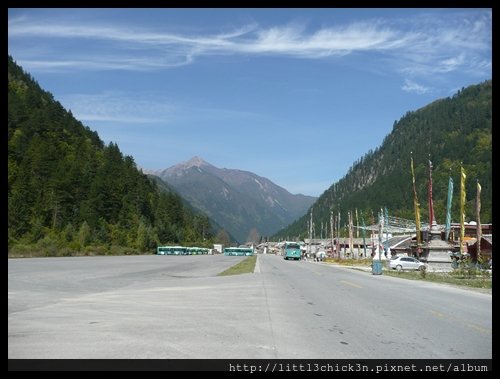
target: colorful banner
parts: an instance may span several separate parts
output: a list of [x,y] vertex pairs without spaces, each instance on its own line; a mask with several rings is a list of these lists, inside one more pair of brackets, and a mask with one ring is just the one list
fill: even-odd
[[432,195],[432,163],[429,159],[429,175],[428,194],[429,214],[429,231],[432,226],[434,219],[433,196]]
[[353,253],[353,228],[352,211],[349,211],[348,214],[348,224],[349,242],[349,246],[350,258],[354,258]]
[[466,199],[465,186],[466,175],[462,165],[461,167],[461,171],[460,192],[460,253],[462,254],[464,251],[464,245],[465,225],[465,203]]
[[384,207],[384,211],[386,227],[386,242],[384,245],[384,255],[387,256],[387,252],[389,248],[389,247],[387,244],[387,242],[389,238],[389,220],[388,211],[387,207]]
[[480,256],[481,252],[480,246],[482,234],[480,216],[481,203],[480,201],[481,187],[479,183],[479,181],[477,181],[477,190],[476,205],[477,231],[476,229],[477,239],[477,259],[480,260]]
[[340,228],[341,214],[339,209],[338,213],[338,217],[337,220],[338,224],[337,229],[337,250],[338,258],[340,258]]
[[416,225],[416,234],[417,248],[417,252],[420,248],[421,244],[420,221],[420,215],[419,206],[416,189],[415,178],[413,161],[413,157],[411,157],[411,168],[413,184],[414,202],[415,217]]
[[453,180],[451,175],[449,179],[448,190],[447,206],[446,217],[445,238],[446,241],[448,241],[449,236],[451,228],[451,209],[452,205],[453,187]]

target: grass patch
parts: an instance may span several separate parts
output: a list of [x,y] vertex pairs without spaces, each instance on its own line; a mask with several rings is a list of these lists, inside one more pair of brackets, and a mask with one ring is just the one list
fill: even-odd
[[[491,289],[492,287],[492,280],[491,275],[488,271],[471,268],[467,268],[457,269],[450,272],[432,272],[428,270],[422,271],[399,271],[388,269],[385,262],[383,262],[383,275],[412,280],[419,280],[431,282],[450,284],[460,286],[476,288]],[[373,260],[369,259],[337,259],[327,258],[324,262],[347,266],[370,266]]]
[[346,258],[342,259],[336,258],[326,258],[325,261],[327,263],[332,263],[345,266],[355,266],[353,265],[360,266],[370,266],[372,262],[372,258],[358,259],[350,259]]
[[222,272],[217,275],[220,276],[237,275],[241,274],[248,273],[253,273],[255,266],[257,258],[256,254],[255,256],[250,256],[237,264]]
[[141,252],[136,249],[117,245],[105,246],[92,245],[84,247],[77,246],[69,247],[61,247],[54,243],[45,241],[34,244],[18,244],[8,249],[8,258],[24,258],[47,257],[59,257],[82,256],[97,256],[110,255],[114,256],[151,254],[151,251],[145,252]]
[[382,275],[385,275],[407,279],[414,280],[424,280],[430,282],[443,283],[476,288],[483,288],[492,289],[492,280],[490,275],[486,272],[472,276],[456,275],[459,273],[453,272],[448,273],[434,272],[425,272],[401,271],[401,272],[390,270],[384,270]]

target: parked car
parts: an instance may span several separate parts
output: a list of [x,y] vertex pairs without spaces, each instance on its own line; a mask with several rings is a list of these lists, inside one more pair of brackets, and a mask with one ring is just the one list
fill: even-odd
[[401,256],[390,260],[389,263],[389,268],[394,269],[398,271],[405,270],[420,270],[418,271],[426,270],[426,264],[422,262],[421,262],[417,259],[410,257],[401,257]]
[[315,254],[315,261],[324,261],[326,256],[326,252],[324,251],[320,251]]

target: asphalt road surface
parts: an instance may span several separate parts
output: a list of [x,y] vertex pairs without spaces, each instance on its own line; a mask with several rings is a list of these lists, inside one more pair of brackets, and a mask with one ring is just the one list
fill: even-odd
[[220,256],[142,256],[8,259],[8,358],[40,359],[61,358],[135,359],[139,358],[312,359],[492,359],[492,295],[447,286],[402,279],[313,262],[287,261],[275,255],[260,255],[255,273],[222,277],[216,275],[245,258]]

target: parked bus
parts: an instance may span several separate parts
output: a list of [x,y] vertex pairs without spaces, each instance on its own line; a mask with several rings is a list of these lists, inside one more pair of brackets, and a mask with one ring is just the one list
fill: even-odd
[[190,255],[201,255],[208,254],[209,250],[208,248],[194,247],[188,247],[187,250],[187,254]]
[[284,259],[286,260],[291,259],[300,260],[301,258],[301,251],[300,244],[296,242],[285,242],[284,247]]
[[253,256],[254,254],[254,249],[251,247],[228,247],[224,248],[224,255],[231,256]]
[[187,255],[188,253],[187,248],[182,246],[158,246],[157,249],[157,255]]

